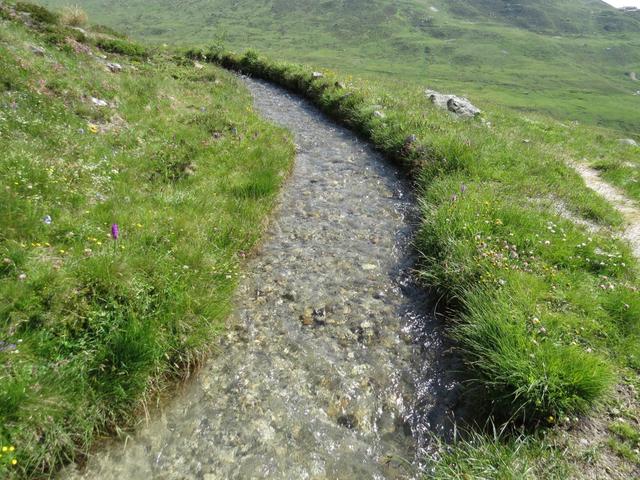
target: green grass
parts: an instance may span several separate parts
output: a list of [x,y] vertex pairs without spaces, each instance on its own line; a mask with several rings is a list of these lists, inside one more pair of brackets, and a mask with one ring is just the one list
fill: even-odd
[[[629,135],[638,135],[637,112],[640,108],[640,96],[632,95],[640,86],[629,78],[630,71],[640,72],[640,19],[620,12],[597,0],[512,1],[508,0],[353,0],[349,1],[273,0],[258,2],[250,0],[193,0],[176,9],[174,3],[166,0],[134,0],[107,2],[100,0],[83,0],[78,3],[95,19],[146,41],[188,46],[222,41],[228,49],[256,48],[276,58],[330,68],[376,81],[387,80],[392,90],[399,83],[470,95],[482,107],[507,106],[523,113],[534,111],[551,114],[558,118],[624,130]],[[67,0],[43,0],[44,4],[59,8],[67,4]]]
[[452,444],[440,444],[440,457],[432,466],[432,477],[440,480],[483,479],[518,480],[541,478],[547,480],[562,480],[568,478],[571,472],[570,467],[558,450],[543,434],[538,437],[508,435],[495,430],[486,436],[473,432],[455,440]]
[[[200,71],[180,58],[155,53],[142,63],[137,51],[126,51],[133,56],[109,54],[107,60],[122,63],[122,73],[109,73],[92,44],[96,41],[89,33],[85,46],[95,51],[93,56],[75,52],[66,43],[59,47],[46,43],[47,34],[66,35],[65,27],[35,32],[12,20],[7,4],[0,4],[5,20],[0,20],[0,291],[0,445],[16,449],[0,453],[0,478],[51,477],[57,467],[86,453],[94,438],[136,419],[139,405],[207,354],[211,338],[223,327],[242,256],[254,246],[293,158],[293,146],[286,133],[269,125],[252,112],[250,95],[231,75],[211,65]],[[40,57],[30,50],[30,44],[44,46],[46,53]],[[109,234],[114,223],[119,225],[120,236],[116,243]],[[90,96],[110,102],[108,107],[93,106]]]
[[[422,258],[419,272],[424,282],[449,301],[450,331],[467,363],[467,398],[474,398],[474,412],[498,422],[536,429],[554,427],[561,417],[592,413],[595,405],[611,396],[611,386],[621,381],[621,374],[636,376],[640,365],[640,304],[637,263],[626,246],[610,233],[620,226],[621,216],[605,201],[587,188],[575,172],[563,161],[573,142],[600,150],[616,141],[615,136],[549,120],[532,114],[522,118],[507,111],[493,110],[481,120],[460,121],[434,108],[419,89],[389,91],[385,85],[344,79],[328,70],[322,78],[314,78],[311,67],[269,60],[251,51],[241,56],[214,48],[210,51],[189,50],[187,56],[211,61],[279,84],[307,97],[327,113],[364,136],[389,157],[411,172],[417,180],[424,220],[416,244]],[[509,456],[532,457],[541,442],[530,438],[531,447],[521,447],[519,442],[495,442],[482,436],[488,443],[456,450],[452,455],[464,455],[464,449],[475,448],[483,459],[477,467],[472,462],[463,469],[470,471],[503,461],[508,466]],[[604,227],[598,234],[586,229],[576,218]],[[526,462],[510,471],[513,479],[529,469]],[[372,114],[382,109],[384,119]],[[554,150],[555,145],[565,145],[564,150]]]

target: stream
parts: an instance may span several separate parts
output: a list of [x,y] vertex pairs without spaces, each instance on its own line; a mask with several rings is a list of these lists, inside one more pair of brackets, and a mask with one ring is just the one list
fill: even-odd
[[445,373],[453,367],[447,357],[432,299],[415,284],[411,273],[417,259],[410,244],[419,222],[418,208],[407,179],[366,144],[345,129],[335,125],[303,100],[267,83],[242,78],[253,94],[256,109],[270,120],[292,131],[298,147],[295,166],[281,193],[280,202],[257,253],[250,259],[235,296],[235,310],[226,333],[214,340],[218,353],[169,401],[125,441],[117,441],[92,455],[83,469],[73,466],[62,472],[62,479],[196,479],[203,480],[267,478],[282,479],[355,479],[418,478],[421,459],[430,454],[432,433],[447,434],[449,414],[455,403],[457,386]]

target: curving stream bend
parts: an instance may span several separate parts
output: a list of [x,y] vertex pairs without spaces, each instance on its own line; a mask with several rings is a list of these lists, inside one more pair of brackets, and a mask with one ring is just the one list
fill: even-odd
[[427,295],[413,284],[411,270],[415,260],[410,244],[417,222],[417,209],[408,182],[376,153],[348,131],[334,125],[300,99],[268,84],[245,78],[258,110],[271,120],[293,131],[299,147],[294,171],[284,187],[280,204],[257,255],[248,262],[246,279],[239,286],[228,333],[218,339],[220,355],[211,360],[185,388],[132,437],[92,456],[82,472],[72,468],[62,473],[64,478],[108,479],[328,479],[413,478],[416,469],[407,466],[426,453],[429,433],[446,429],[446,417],[455,400],[455,385],[442,372],[451,366],[441,364],[443,346]]

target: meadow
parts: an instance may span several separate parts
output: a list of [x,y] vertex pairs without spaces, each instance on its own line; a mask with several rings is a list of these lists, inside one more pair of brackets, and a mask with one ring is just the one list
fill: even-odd
[[303,95],[328,114],[361,135],[414,178],[423,220],[415,245],[421,257],[418,275],[444,304],[450,331],[465,362],[465,396],[477,415],[453,444],[441,444],[439,459],[429,465],[435,478],[566,478],[594,470],[618,478],[633,477],[640,467],[637,390],[640,386],[640,311],[638,262],[617,235],[624,224],[620,212],[588,188],[567,161],[591,163],[632,198],[639,198],[635,185],[640,153],[618,141],[620,131],[549,118],[538,112],[514,113],[513,107],[477,102],[485,111],[479,119],[461,120],[435,108],[423,94],[421,82],[368,76],[373,61],[360,70],[364,78],[353,78],[353,64],[343,72],[274,60],[253,51],[236,55],[220,45],[177,49],[133,41],[105,27],[87,25],[78,12],[59,15],[32,5],[0,3],[0,179],[0,259],[0,417],[0,473],[12,478],[49,477],[62,464],[81,459],[98,438],[136,423],[148,402],[173,381],[188,374],[209,352],[209,340],[223,328],[243,259],[254,247],[292,162],[295,149],[288,134],[254,115],[248,93],[225,68],[261,77]]
[[[250,96],[232,75],[210,64],[199,70],[184,59],[85,27],[86,34],[65,25],[59,17],[26,4],[14,8],[2,2],[0,12],[0,290],[0,478],[50,477],[61,464],[77,460],[89,449],[95,439],[139,420],[145,403],[176,380],[185,377],[210,351],[210,340],[224,325],[243,260],[257,241],[294,156],[289,134],[266,123],[253,113]],[[34,20],[33,28],[27,29],[19,19],[26,10]]]
[[[355,0],[299,1],[273,0],[262,1],[192,0],[181,2],[179,10],[171,0],[121,0],[83,0],[78,3],[96,20],[147,42],[184,46],[222,44],[229,50],[256,49],[275,58],[333,69],[377,82],[383,80],[470,96],[484,105],[507,106],[523,113],[540,112],[565,120],[612,128],[638,136],[639,82],[631,79],[630,72],[640,73],[640,19],[618,11],[597,0],[566,0],[517,2],[498,0]],[[60,8],[68,4],[67,0],[42,0],[45,5]]]

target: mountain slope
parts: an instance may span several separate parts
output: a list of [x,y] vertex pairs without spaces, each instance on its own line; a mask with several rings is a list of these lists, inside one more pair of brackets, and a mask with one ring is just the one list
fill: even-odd
[[0,273],[0,478],[52,476],[52,469],[85,453],[95,437],[135,417],[135,406],[166,383],[167,376],[180,375],[210,348],[211,338],[226,319],[240,259],[258,237],[293,155],[293,146],[283,131],[271,126],[252,112],[250,95],[231,75],[209,65],[197,70],[192,64],[84,25],[84,33],[60,24],[55,16],[23,3],[15,8],[0,1]]
[[[640,21],[631,14],[621,12],[597,0],[537,0],[525,2],[506,0],[402,0],[336,0],[291,2],[283,0],[184,0],[177,3],[166,0],[83,0],[78,3],[99,21],[150,41],[184,44],[224,42],[228,47],[239,49],[254,48],[281,58],[310,63],[364,76],[400,81],[468,94],[480,102],[490,102],[525,110],[544,111],[560,118],[601,125],[638,133],[636,112],[640,107],[640,96],[634,94],[640,87],[628,74],[640,71]],[[67,0],[45,0],[46,5],[61,7]]]

